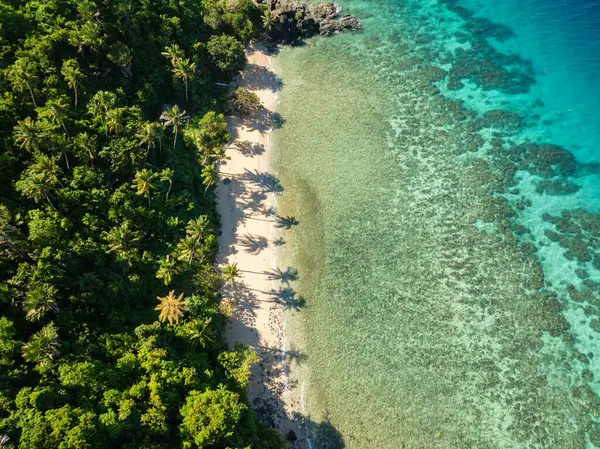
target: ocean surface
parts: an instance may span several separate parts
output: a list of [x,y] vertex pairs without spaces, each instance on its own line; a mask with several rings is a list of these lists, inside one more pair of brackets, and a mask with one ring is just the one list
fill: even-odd
[[290,306],[288,351],[295,355],[291,371],[316,448],[441,449],[571,449],[600,447],[600,0],[377,0],[341,0],[343,11],[361,18],[363,31],[310,40],[304,46],[281,49],[277,61],[283,84],[278,107],[282,126],[273,133],[272,169],[283,187],[278,213],[294,218],[284,234],[286,263],[299,273],[290,284],[296,299]]

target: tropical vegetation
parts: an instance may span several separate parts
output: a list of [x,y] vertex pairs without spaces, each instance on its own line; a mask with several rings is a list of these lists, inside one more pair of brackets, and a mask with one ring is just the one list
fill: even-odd
[[219,271],[215,267],[217,217],[213,191],[218,179],[217,165],[225,158],[222,146],[229,138],[222,113],[227,109],[227,89],[223,88],[244,65],[244,48],[262,22],[262,12],[249,0],[0,0],[0,289],[0,447],[17,449],[65,449],[280,448],[281,441],[274,431],[256,421],[245,396],[250,366],[256,359],[255,353],[239,345],[229,350],[220,336],[224,321],[218,291],[224,281],[232,282],[237,270]]

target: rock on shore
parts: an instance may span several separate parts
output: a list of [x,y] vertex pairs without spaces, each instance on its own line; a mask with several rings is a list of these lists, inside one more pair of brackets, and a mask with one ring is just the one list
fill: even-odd
[[[349,15],[340,16],[341,8],[333,3],[320,3],[310,10],[306,5],[277,0],[271,3],[271,12],[273,20],[269,36],[271,41],[275,43],[290,44],[315,35],[327,36],[337,32],[348,30],[358,30],[361,25],[359,20],[353,16]],[[259,3],[268,4],[267,0],[259,0]]]

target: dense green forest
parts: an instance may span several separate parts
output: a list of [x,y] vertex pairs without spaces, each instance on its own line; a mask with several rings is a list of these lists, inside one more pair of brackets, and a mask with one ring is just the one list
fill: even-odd
[[225,157],[221,145],[229,139],[222,113],[228,92],[220,83],[227,83],[245,65],[244,47],[262,23],[261,11],[249,0],[0,0],[0,447],[25,449],[140,448],[279,448],[282,443],[276,433],[257,422],[246,401],[245,388],[254,354],[241,346],[229,351],[219,336],[224,318],[219,308],[218,290],[224,278],[214,265],[217,223],[213,187],[217,181],[216,164]]

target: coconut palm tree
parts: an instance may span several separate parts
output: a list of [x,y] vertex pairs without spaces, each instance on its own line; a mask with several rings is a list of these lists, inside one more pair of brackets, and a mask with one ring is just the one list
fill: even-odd
[[47,177],[40,173],[30,170],[26,170],[19,181],[18,180],[15,186],[25,197],[32,199],[36,202],[40,202],[44,197],[53,208],[56,208],[49,197],[52,187]]
[[240,273],[237,263],[229,263],[224,266],[221,270],[223,279],[227,285],[233,285],[237,277],[239,277]]
[[51,136],[51,140],[53,148],[54,149],[61,152],[65,159],[66,168],[70,170],[70,166],[67,151],[69,149],[73,146],[73,142],[64,134],[54,134]]
[[198,345],[204,348],[210,343],[214,342],[214,338],[212,330],[210,326],[213,318],[208,318],[203,320],[197,319],[193,320],[186,324],[185,329],[185,333],[193,345]]
[[89,155],[90,161],[94,160],[94,153],[96,142],[96,135],[91,135],[86,132],[81,132],[73,139],[74,147]]
[[24,149],[28,152],[32,152],[40,149],[42,138],[42,134],[40,129],[38,123],[33,120],[29,117],[28,117],[23,120],[17,122],[17,124],[14,128],[13,136],[16,144],[22,149]]
[[177,245],[178,254],[178,260],[185,261],[190,265],[198,253],[201,248],[199,240],[188,236],[180,240],[180,241]]
[[28,170],[41,175],[46,179],[51,187],[55,187],[57,184],[61,184],[59,177],[61,174],[61,169],[57,163],[56,159],[42,153],[37,153],[34,157],[34,163],[30,166]]
[[79,65],[75,59],[67,59],[63,64],[61,71],[61,73],[67,84],[74,92],[75,99],[74,100],[74,106],[77,107],[78,99],[78,90],[81,85],[81,82],[84,76],[79,67]]
[[66,106],[63,102],[61,98],[54,100],[49,100],[46,104],[45,108],[40,115],[45,116],[49,118],[51,122],[61,126],[67,135],[68,137],[69,135],[68,131],[65,125],[65,120],[67,117]]
[[204,237],[207,231],[210,227],[210,221],[207,215],[200,215],[197,219],[193,219],[189,221],[186,230],[186,234],[190,237],[201,241]]
[[37,109],[37,105],[32,87],[33,82],[38,78],[35,74],[35,69],[31,60],[25,57],[20,57],[15,62],[6,72],[9,81],[18,92],[23,92],[25,86],[27,87],[34,105]]
[[196,64],[190,61],[189,59],[178,58],[173,61],[173,72],[175,77],[182,80],[185,86],[185,96],[186,104],[188,101],[188,85],[189,81],[193,79],[196,69]]
[[167,255],[164,259],[159,260],[159,268],[156,274],[156,278],[163,280],[165,286],[168,286],[171,282],[173,277],[178,273],[176,260],[171,259],[170,255]]
[[263,13],[262,18],[263,25],[267,31],[271,31],[273,25],[275,21],[275,18],[272,13],[271,8],[271,2],[268,2],[267,9],[265,9]]
[[22,346],[22,357],[28,362],[37,364],[43,367],[49,365],[53,360],[59,356],[59,347],[57,330],[53,322],[41,328],[41,330],[33,335],[26,344]]
[[117,136],[124,130],[123,115],[123,108],[111,108],[106,113],[106,123],[105,127],[107,132],[113,132]]
[[174,66],[174,61],[175,61],[184,57],[184,53],[183,52],[178,45],[179,44],[174,44],[165,47],[165,51],[161,53],[161,54],[169,59],[172,65],[173,64]]
[[57,291],[55,287],[44,282],[43,284],[37,285],[27,292],[23,307],[26,313],[26,319],[29,321],[40,321],[46,313],[52,311],[56,314],[59,310],[55,298]]
[[136,136],[140,145],[145,145],[147,149],[146,159],[152,148],[155,148],[155,143],[158,138],[158,130],[162,128],[156,127],[157,123],[148,122],[144,122],[136,134]]
[[136,194],[140,195],[144,195],[148,198],[149,207],[151,207],[151,199],[150,201],[151,190],[156,187],[151,182],[158,176],[149,169],[145,168],[140,171],[136,172],[133,183],[133,188],[136,189]]
[[206,186],[203,197],[205,196],[209,187],[217,183],[218,181],[218,173],[216,168],[214,164],[209,164],[204,166],[202,170],[201,175],[203,179],[202,183]]
[[134,247],[141,239],[141,233],[130,229],[129,222],[125,221],[121,226],[113,228],[109,231],[104,233],[103,236],[107,243],[108,253],[115,253],[119,259],[130,262],[131,256],[131,251]]
[[113,92],[102,91],[98,91],[90,100],[87,106],[88,113],[97,121],[100,122],[105,129],[105,132],[108,136],[107,115],[109,110],[115,107],[117,98]]
[[186,111],[181,111],[177,105],[174,106],[165,111],[164,115],[166,119],[165,126],[169,127],[172,126],[174,131],[174,138],[173,149],[176,149],[176,144],[178,132],[184,123],[184,119]]
[[159,320],[162,322],[167,321],[171,324],[178,322],[188,308],[186,303],[183,299],[184,294],[182,292],[177,298],[174,294],[174,291],[170,291],[168,295],[164,297],[157,297],[160,303],[155,309],[160,312],[159,315]]
[[[17,228],[11,222],[12,220],[11,215],[7,207],[1,204],[0,205],[0,244],[4,245],[17,254],[25,261],[31,264],[35,263],[28,253],[20,246],[18,242],[24,238]],[[2,292],[0,288],[0,297],[2,296]]]
[[160,180],[164,182],[167,181],[169,182],[169,187],[166,193],[165,201],[168,201],[168,197],[170,192],[172,188],[172,178],[174,174],[173,170],[169,168],[165,168],[160,174]]

